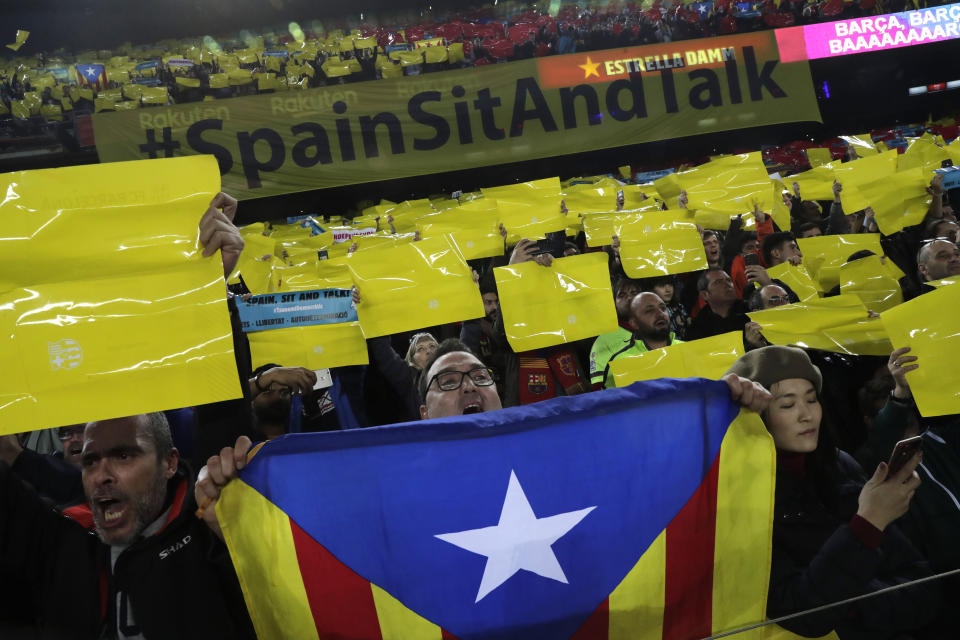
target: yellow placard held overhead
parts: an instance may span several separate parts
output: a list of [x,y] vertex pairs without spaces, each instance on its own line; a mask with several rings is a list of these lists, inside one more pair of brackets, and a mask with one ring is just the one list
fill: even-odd
[[220,257],[201,258],[198,222],[219,188],[219,169],[214,158],[200,156],[8,173],[0,178],[0,187],[7,196],[0,209],[4,224],[0,234],[0,333],[0,361],[18,364],[19,375],[4,376],[0,383],[0,433],[11,433],[233,399],[241,395],[235,360]]
[[767,269],[767,273],[771,278],[779,280],[789,286],[797,295],[801,301],[805,301],[819,297],[817,286],[803,266],[795,266],[787,261],[776,266]]
[[869,133],[861,135],[852,135],[840,136],[848,145],[854,149],[858,156],[863,157],[877,155],[878,152]]
[[24,30],[18,29],[15,38],[15,42],[5,45],[10,49],[14,51],[18,51],[27,40],[31,32]]
[[590,253],[553,260],[552,267],[544,267],[534,262],[526,262],[494,269],[507,338],[514,351],[518,352],[542,348],[592,337],[616,330],[617,321],[606,257],[605,253]]
[[732,219],[741,215],[741,230],[756,230],[756,222],[753,213],[745,213],[733,215],[728,212],[708,209],[697,209],[694,213],[693,223],[703,228],[726,231],[729,229]]
[[832,161],[832,157],[830,149],[826,148],[806,148],[806,154],[811,167],[818,167],[829,163]]
[[869,310],[879,313],[887,310],[903,302],[902,290],[898,281],[905,275],[890,259],[879,256],[869,256],[842,265],[840,269],[840,286],[842,294],[855,294]]
[[360,252],[352,256],[348,263],[362,298],[358,311],[364,334],[370,338],[480,317],[484,315],[482,300],[471,271],[464,259],[444,236],[393,247]]
[[927,417],[960,413],[960,388],[957,384],[956,364],[960,355],[960,323],[956,311],[960,306],[960,286],[948,286],[940,287],[883,313],[882,320],[894,348],[910,347],[910,354],[917,357],[918,368],[906,374],[910,388],[922,416]]
[[882,324],[878,319],[869,317],[868,310],[856,295],[841,295],[837,296],[777,307],[767,310],[748,313],[751,320],[760,324],[763,336],[774,345],[791,345],[853,355],[887,355],[891,352],[890,342]]
[[495,219],[486,220],[482,219],[477,220],[482,224],[472,224],[466,219],[462,223],[452,222],[442,222],[422,224],[417,225],[423,239],[441,236],[446,236],[450,243],[455,246],[460,253],[467,260],[498,256],[504,255],[504,241],[497,227],[497,223]]
[[858,185],[873,181],[881,176],[893,173],[896,169],[898,152],[894,149],[872,156],[862,158],[848,162],[834,161],[829,166],[833,169],[838,180],[846,186],[851,185]]
[[667,222],[657,225],[651,225],[643,220],[636,220],[621,222],[614,230],[620,241],[620,253],[621,263],[627,276],[634,278],[641,278],[684,273],[706,269],[708,265],[700,233],[694,223],[684,222]]
[[248,334],[252,364],[254,368],[270,363],[316,369],[368,364],[369,360],[364,334],[358,322],[286,328]]
[[[737,214],[752,211],[757,204],[763,211],[769,211],[773,204],[773,195],[770,178],[763,164],[760,151],[751,153],[721,157],[687,171],[671,174],[682,189],[686,191],[690,209]],[[660,181],[656,181],[655,184],[659,189]]]
[[880,177],[873,181],[861,184],[858,189],[871,204],[879,230],[886,235],[890,235],[906,227],[920,224],[928,212],[933,197],[926,191],[931,175],[920,168],[913,168]]
[[827,292],[839,283],[839,272],[841,265],[847,262],[850,256],[861,250],[869,250],[878,255],[883,255],[883,250],[880,244],[880,234],[850,234],[846,235],[828,235],[798,239],[798,245],[803,255],[803,264],[822,292]]
[[680,343],[628,357],[614,359],[610,364],[616,387],[623,387],[635,382],[668,377],[675,378],[700,377],[711,379],[719,379],[744,352],[742,332],[737,331],[683,343]]
[[693,213],[686,210],[675,209],[660,211],[646,211],[628,210],[610,213],[588,213],[583,216],[583,225],[588,247],[597,247],[610,245],[619,225],[625,225],[640,224],[651,229],[676,222],[692,223],[694,219]]
[[567,225],[567,219],[561,210],[561,201],[562,197],[559,179],[555,177],[546,179],[496,187],[486,187],[481,190],[485,198],[497,199],[499,218],[508,232],[507,245],[514,245],[522,238],[533,239],[541,239],[549,232],[562,231]]

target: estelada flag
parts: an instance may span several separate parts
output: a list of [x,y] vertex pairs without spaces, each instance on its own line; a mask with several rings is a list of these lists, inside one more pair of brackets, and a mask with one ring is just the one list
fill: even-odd
[[700,638],[763,620],[770,567],[775,455],[773,444],[758,416],[735,407],[724,382],[666,379],[486,413],[361,430],[287,435],[263,445],[237,479],[227,486],[216,508],[259,638],[473,638],[574,639]]
[[77,64],[76,69],[79,87],[88,86],[98,89],[104,89],[107,85],[107,78],[105,65],[99,64]]

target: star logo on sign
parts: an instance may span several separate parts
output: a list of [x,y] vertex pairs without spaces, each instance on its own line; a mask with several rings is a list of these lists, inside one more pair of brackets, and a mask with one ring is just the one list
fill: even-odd
[[453,533],[437,534],[437,538],[473,553],[487,557],[486,563],[475,602],[478,602],[522,569],[549,579],[568,584],[566,577],[552,548],[552,544],[565,535],[593,510],[595,506],[542,518],[537,518],[515,474],[512,470],[499,521],[496,525]]
[[577,65],[580,68],[584,70],[585,74],[584,78],[588,78],[592,75],[599,78],[600,76],[598,69],[601,63],[593,63],[590,57],[587,55],[587,60],[585,64]]
[[438,300],[434,299],[429,301],[428,306],[431,309],[436,309],[440,306]]

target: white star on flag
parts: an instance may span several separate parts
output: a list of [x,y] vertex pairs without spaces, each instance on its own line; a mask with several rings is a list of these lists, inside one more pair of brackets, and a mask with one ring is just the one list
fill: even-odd
[[478,602],[522,569],[567,584],[567,579],[550,545],[566,534],[593,510],[595,506],[542,518],[536,517],[515,474],[512,470],[498,525],[483,528],[436,535],[439,539],[487,558],[476,601]]
[[95,78],[99,75],[96,70],[95,68],[91,67],[86,70],[87,75],[91,78]]

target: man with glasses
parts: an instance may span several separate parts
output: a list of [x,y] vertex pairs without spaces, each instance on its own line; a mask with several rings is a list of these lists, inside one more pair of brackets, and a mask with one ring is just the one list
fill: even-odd
[[81,457],[85,424],[77,424],[63,427],[56,429],[57,436],[62,446],[62,459],[79,469],[81,465]]
[[[776,284],[768,284],[753,293],[749,299],[748,306],[750,311],[758,311],[770,309],[792,303],[792,301],[784,288]],[[749,321],[744,327],[744,343],[748,350],[770,345],[761,332],[761,327],[757,322]]]
[[63,443],[63,453],[42,454],[22,446],[16,434],[0,436],[0,460],[7,463],[18,477],[28,483],[42,496],[63,507],[75,504],[83,499],[80,469],[80,454],[82,448],[85,423],[61,427],[54,430],[58,438]]
[[420,409],[421,419],[428,419],[471,414],[502,409],[502,404],[491,372],[460,340],[448,339],[441,343],[424,369],[425,373],[421,378],[420,391],[422,402]]

